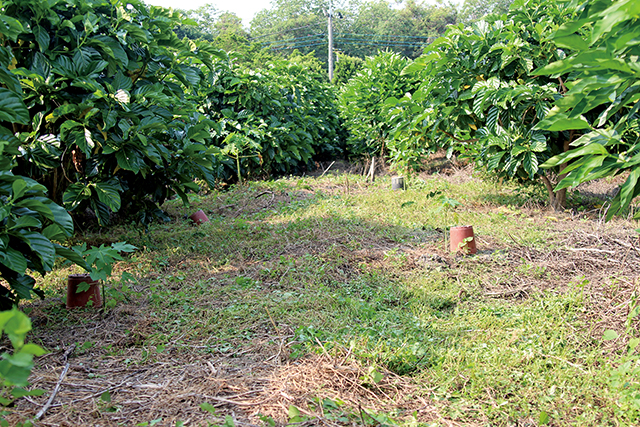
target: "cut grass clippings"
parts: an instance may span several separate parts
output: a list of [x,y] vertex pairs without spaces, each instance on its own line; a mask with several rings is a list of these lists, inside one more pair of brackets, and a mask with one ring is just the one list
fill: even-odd
[[[640,269],[640,251],[634,224],[620,219],[605,224],[595,213],[551,213],[522,200],[522,189],[459,175],[410,181],[408,191],[392,193],[389,178],[372,183],[359,176],[331,172],[320,178],[301,177],[254,183],[194,197],[188,209],[173,201],[165,206],[173,221],[151,226],[145,234],[124,226],[108,236],[87,235],[89,242],[125,240],[140,249],[119,265],[112,281],[106,285],[106,309],[64,310],[64,279],[71,270],[61,267],[41,282],[47,299],[22,305],[35,324],[31,338],[51,352],[37,360],[31,379],[33,386],[52,392],[67,361],[71,367],[39,425],[284,425],[423,425],[427,426],[520,425],[612,425],[633,423],[632,388],[611,381],[613,371],[638,327],[633,316]],[[473,224],[479,253],[471,257],[454,256],[447,250],[445,238],[449,225]],[[13,423],[33,417],[49,398],[45,395],[18,400],[9,417]],[[185,216],[202,208],[211,221],[196,228]],[[615,339],[603,341],[604,333],[616,330]]]

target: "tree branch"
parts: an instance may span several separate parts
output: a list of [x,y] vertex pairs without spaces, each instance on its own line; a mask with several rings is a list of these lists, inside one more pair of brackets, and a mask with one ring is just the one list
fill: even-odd
[[459,142],[469,143],[478,141],[479,139],[477,138],[465,140],[462,140],[445,131],[441,130],[438,130],[453,139]]

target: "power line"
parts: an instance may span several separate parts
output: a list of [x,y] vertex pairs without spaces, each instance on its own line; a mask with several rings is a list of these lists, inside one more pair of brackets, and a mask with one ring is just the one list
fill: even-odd
[[399,44],[404,44],[421,45],[428,44],[425,42],[422,43],[418,42],[399,41],[387,40],[369,40],[354,38],[346,38],[338,37],[340,38],[336,38],[336,40],[342,40],[358,42],[365,42],[369,43],[371,42],[378,43]]
[[343,41],[346,39],[336,39],[336,43],[343,45],[370,45],[374,46],[395,47],[415,47],[417,48],[424,47],[426,43],[406,43],[396,42],[374,41],[355,40],[351,41]]
[[438,37],[430,36],[417,36],[395,35],[391,35],[373,34],[369,34],[349,33],[342,33],[342,34],[347,36],[368,37],[376,37],[381,38],[379,37],[396,38],[405,38],[426,39],[435,39]]
[[324,41],[323,42],[307,44],[296,45],[292,46],[282,47],[277,48],[273,48],[271,49],[277,51],[279,50],[283,50],[296,49],[305,47],[309,47],[322,46],[326,45],[327,43],[328,42]]
[[269,43],[270,45],[268,47],[278,46],[283,44],[287,44],[301,40],[313,39],[320,38],[324,38],[325,34],[323,33],[319,33],[317,34],[311,35],[292,38],[287,40],[282,40],[271,42],[261,42],[259,43],[265,44]]

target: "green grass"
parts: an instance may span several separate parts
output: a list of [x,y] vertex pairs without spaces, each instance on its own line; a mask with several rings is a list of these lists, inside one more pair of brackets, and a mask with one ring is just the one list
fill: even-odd
[[[513,187],[480,181],[457,185],[438,179],[410,182],[408,192],[391,192],[388,180],[379,180],[374,186],[356,176],[333,176],[318,181],[303,177],[261,182],[192,198],[193,206],[186,208],[173,201],[165,206],[176,219],[173,223],[152,225],[145,234],[125,227],[118,237],[141,248],[119,267],[131,273],[109,285],[109,309],[118,304],[144,300],[149,306],[152,332],[138,338],[134,345],[146,348],[173,346],[179,351],[226,354],[239,353],[258,337],[288,335],[289,358],[296,359],[310,353],[348,354],[365,367],[379,367],[414,380],[421,396],[432,401],[443,419],[483,425],[614,425],[630,422],[616,404],[618,397],[608,384],[613,363],[602,350],[600,341],[591,337],[585,311],[584,281],[567,282],[562,289],[530,287],[524,295],[497,297],[487,295],[488,283],[509,282],[514,276],[541,281],[552,279],[544,266],[522,263],[508,271],[500,271],[513,240],[532,248],[549,249],[560,234],[545,217],[553,214],[523,208]],[[444,230],[454,224],[471,224],[485,245],[483,258],[455,259],[444,250]],[[208,212],[211,222],[195,228],[183,216],[199,208]],[[415,251],[444,257],[448,263],[417,262]],[[462,203],[454,209],[443,208],[436,191]],[[256,196],[267,189],[278,196],[271,205]],[[63,292],[52,282],[45,282],[50,296]],[[221,205],[235,205],[223,215],[211,213]],[[72,322],[61,314],[60,322]]]

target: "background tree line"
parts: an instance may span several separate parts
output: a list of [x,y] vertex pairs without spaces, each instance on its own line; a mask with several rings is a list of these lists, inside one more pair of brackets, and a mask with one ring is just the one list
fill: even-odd
[[363,58],[374,55],[381,50],[389,50],[411,59],[420,56],[428,44],[443,34],[449,25],[471,22],[489,13],[506,13],[512,0],[467,0],[460,6],[444,1],[434,4],[411,0],[392,2],[385,0],[343,0],[339,1],[319,0],[273,0],[271,7],[258,12],[247,28],[243,27],[241,19],[233,13],[219,10],[209,4],[194,10],[180,12],[190,20],[190,24],[181,24],[176,33],[181,37],[208,40],[221,49],[235,52],[237,61],[258,67],[268,57],[286,57],[295,51],[305,54],[312,53],[326,69],[328,52],[327,25],[327,12],[333,11],[334,50],[337,54],[337,69],[354,67],[350,58]]

